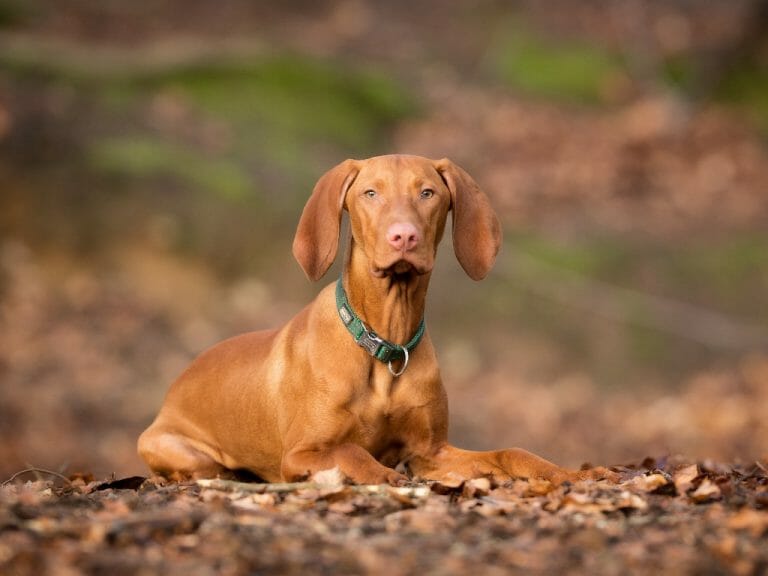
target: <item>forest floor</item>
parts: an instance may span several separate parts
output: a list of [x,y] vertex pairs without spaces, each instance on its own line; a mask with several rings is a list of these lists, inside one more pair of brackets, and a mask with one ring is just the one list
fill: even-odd
[[37,472],[39,480],[22,481],[35,471],[27,472],[0,487],[0,572],[10,575],[131,574],[199,575],[276,574],[499,574],[518,573],[660,574],[764,574],[768,566],[768,472],[763,465],[735,466],[711,462],[647,461],[636,467],[618,469],[624,480],[619,484],[590,481],[556,487],[545,481],[519,480],[496,487],[485,478],[451,484],[417,483],[403,487],[346,485],[329,476],[298,484],[260,484],[213,480],[164,484],[140,476],[102,482],[82,477],[65,478]]
[[[20,575],[399,574],[768,574],[768,235],[768,146],[752,115],[766,103],[753,70],[738,68],[757,104],[751,108],[705,93],[695,98],[667,78],[667,64],[710,70],[706,54],[729,54],[747,3],[606,2],[520,2],[517,12],[494,0],[466,3],[334,0],[275,4],[230,0],[224,4],[199,2],[91,3],[73,0],[1,1],[0,71],[0,575]],[[154,417],[167,387],[196,354],[216,341],[247,330],[280,326],[315,293],[290,257],[290,238],[313,181],[338,160],[397,150],[453,159],[477,178],[504,222],[506,241],[492,278],[478,287],[469,282],[446,253],[432,281],[429,317],[451,406],[451,441],[475,450],[520,445],[564,465],[638,463],[618,468],[622,483],[588,482],[559,486],[524,480],[497,487],[482,479],[453,485],[418,483],[401,488],[352,486],[330,481],[290,485],[208,482],[165,484],[143,477],[135,439]],[[538,85],[534,81],[544,67],[577,84]],[[572,63],[596,76],[586,90]],[[633,56],[627,46],[642,37],[651,43]],[[680,458],[639,459],[644,455],[685,454]]]

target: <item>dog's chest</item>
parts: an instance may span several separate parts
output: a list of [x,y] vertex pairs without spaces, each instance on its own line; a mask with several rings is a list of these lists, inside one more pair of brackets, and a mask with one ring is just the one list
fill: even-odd
[[404,393],[405,379],[399,380],[387,373],[375,375],[371,378],[367,387],[358,395],[353,411],[356,415],[359,427],[358,433],[368,442],[376,443],[396,438],[402,420],[413,407],[411,404],[412,396]]

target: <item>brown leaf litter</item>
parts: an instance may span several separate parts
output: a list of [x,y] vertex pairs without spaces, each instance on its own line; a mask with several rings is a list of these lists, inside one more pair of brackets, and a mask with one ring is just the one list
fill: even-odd
[[301,483],[257,484],[214,479],[168,484],[138,477],[93,482],[83,478],[24,481],[21,476],[0,487],[0,574],[118,574],[151,573],[194,575],[270,573],[397,574],[448,574],[564,571],[568,573],[614,574],[623,570],[644,575],[659,572],[757,574],[768,567],[768,474],[762,462],[747,466],[648,459],[640,466],[616,467],[624,480],[619,484],[589,481],[555,486],[546,481],[518,480],[498,486],[486,478],[440,483],[414,483],[404,487],[348,485],[339,474],[328,472]]

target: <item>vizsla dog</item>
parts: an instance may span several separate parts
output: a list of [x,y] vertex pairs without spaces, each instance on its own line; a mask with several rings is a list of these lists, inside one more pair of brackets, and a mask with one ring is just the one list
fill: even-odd
[[447,443],[448,407],[434,350],[423,321],[427,288],[448,213],[452,211],[454,251],[468,276],[479,281],[490,271],[501,243],[500,224],[485,195],[467,173],[447,159],[435,161],[416,156],[392,155],[340,163],[320,178],[302,213],[292,251],[309,279],[321,279],[337,255],[342,211],[348,210],[352,236],[341,280],[324,288],[313,301],[281,329],[248,333],[222,342],[200,355],[172,386],[156,419],[138,440],[138,451],[155,474],[175,478],[223,476],[244,469],[267,481],[294,481],[335,466],[353,482],[401,484],[409,479],[395,467],[419,478],[439,480],[488,476],[500,481],[521,477],[548,479],[556,483],[572,479],[610,477],[612,473],[602,468],[571,473],[522,449],[477,452],[459,449]]

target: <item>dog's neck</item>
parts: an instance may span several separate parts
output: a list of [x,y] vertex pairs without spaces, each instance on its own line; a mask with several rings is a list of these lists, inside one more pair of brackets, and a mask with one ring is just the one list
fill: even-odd
[[431,273],[420,275],[413,273],[396,276],[375,277],[371,272],[371,267],[362,251],[353,247],[349,254],[344,272],[344,284],[350,304],[355,312],[366,325],[381,337],[393,343],[404,345],[412,338],[424,316],[426,294]]

